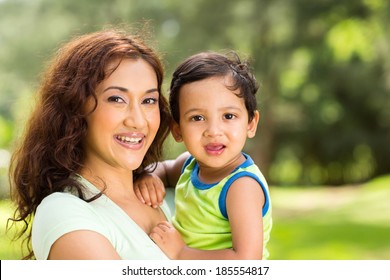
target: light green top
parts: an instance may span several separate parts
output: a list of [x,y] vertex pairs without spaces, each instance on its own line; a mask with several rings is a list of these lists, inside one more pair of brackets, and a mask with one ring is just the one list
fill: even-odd
[[[38,207],[32,226],[32,244],[34,253],[37,259],[47,259],[51,247],[58,238],[67,233],[77,230],[89,230],[97,232],[106,237],[111,243],[122,259],[135,260],[166,260],[168,258],[140,227],[117,205],[106,196],[104,194],[97,199],[89,203],[84,201],[71,193],[62,193],[58,192],[50,195],[45,198]],[[100,192],[97,188],[89,182],[80,176],[80,182],[86,187],[89,197]],[[161,207],[166,217],[170,220],[170,210],[165,202]]]
[[263,242],[263,259],[267,259],[269,255],[267,244],[269,240],[272,226],[272,210],[267,183],[259,169],[248,155],[244,154],[246,161],[238,167],[228,176],[219,182],[214,184],[205,184],[199,180],[198,173],[198,164],[192,156],[188,159],[183,168],[182,174],[176,186],[175,201],[176,212],[173,218],[173,223],[181,234],[184,240],[189,247],[206,250],[212,250],[232,248],[232,238],[230,225],[227,214],[226,207],[226,196],[229,188],[234,181],[239,178],[244,176],[248,176],[256,180],[264,193],[265,199],[265,203],[262,210],[264,235]]

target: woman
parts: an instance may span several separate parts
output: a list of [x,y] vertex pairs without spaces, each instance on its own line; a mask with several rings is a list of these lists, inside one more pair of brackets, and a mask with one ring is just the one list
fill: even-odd
[[[21,234],[27,233],[29,254],[24,258],[50,259],[168,259],[148,236],[151,230],[161,219],[166,220],[170,217],[169,210],[165,202],[161,207],[152,208],[140,202],[134,194],[133,181],[146,167],[160,159],[162,152],[162,144],[168,134],[170,120],[167,102],[161,92],[163,77],[163,67],[157,55],[139,37],[126,35],[124,31],[106,30],[75,38],[60,49],[43,79],[35,109],[26,125],[26,131],[11,159],[10,178],[12,195],[17,207],[13,221],[23,221],[26,225]],[[27,226],[32,221],[32,229]]]

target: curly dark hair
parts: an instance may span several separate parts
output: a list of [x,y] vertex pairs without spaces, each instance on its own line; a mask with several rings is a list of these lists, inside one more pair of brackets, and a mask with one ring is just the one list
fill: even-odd
[[180,122],[179,101],[180,89],[186,84],[197,81],[216,76],[224,76],[231,75],[233,84],[227,86],[231,91],[239,90],[237,96],[244,99],[246,108],[249,116],[249,122],[253,119],[257,105],[256,96],[259,86],[254,75],[251,71],[250,65],[248,60],[242,61],[239,56],[235,51],[230,51],[225,54],[210,51],[208,52],[202,52],[191,56],[181,63],[174,72],[170,87],[170,95],[169,100],[171,112],[174,121],[178,123]]
[[24,236],[28,252],[24,259],[30,259],[34,257],[31,245],[31,222],[38,206],[44,198],[55,192],[62,192],[67,188],[71,188],[78,193],[79,198],[89,201],[83,195],[83,188],[73,176],[82,168],[83,162],[85,156],[82,141],[86,135],[87,125],[83,111],[85,103],[92,97],[95,102],[95,110],[97,105],[96,88],[107,76],[107,65],[114,60],[129,58],[134,59],[142,59],[152,66],[157,76],[159,96],[159,105],[161,122],[158,132],[141,165],[133,174],[136,178],[145,168],[161,159],[163,143],[169,133],[170,116],[167,99],[163,95],[161,91],[163,79],[163,66],[159,57],[156,52],[147,46],[140,36],[127,34],[125,30],[108,29],[76,37],[59,49],[43,78],[39,89],[35,108],[26,124],[24,134],[12,156],[9,174],[11,190],[11,196],[17,207],[13,217],[8,221],[24,223],[24,227],[19,230],[16,239]]

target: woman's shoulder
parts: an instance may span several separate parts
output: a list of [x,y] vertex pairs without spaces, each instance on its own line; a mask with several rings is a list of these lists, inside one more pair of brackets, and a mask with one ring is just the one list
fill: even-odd
[[38,207],[32,225],[32,243],[35,255],[39,259],[46,259],[52,245],[58,238],[67,233],[78,230],[91,230],[102,233],[105,233],[104,225],[100,221],[98,216],[91,205],[91,204],[70,193],[56,192],[44,198]]
[[55,192],[45,197],[39,205],[36,212],[34,219],[37,220],[42,218],[47,221],[53,221],[55,224],[55,221],[62,220],[70,219],[76,215],[90,215],[94,212],[91,206],[91,204],[76,196],[70,193],[62,192]]
[[55,208],[59,208],[57,207],[62,206],[71,205],[69,206],[78,205],[82,205],[86,204],[86,202],[80,198],[73,194],[66,192],[54,192],[44,198],[38,207],[38,208],[55,206]]

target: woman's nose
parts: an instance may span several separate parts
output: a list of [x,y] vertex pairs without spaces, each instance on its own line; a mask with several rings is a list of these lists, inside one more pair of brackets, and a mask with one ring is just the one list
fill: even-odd
[[133,106],[129,107],[129,108],[126,113],[127,114],[125,119],[124,122],[126,126],[135,128],[139,129],[145,127],[146,125],[146,119],[143,111],[140,105],[138,104],[134,104]]

